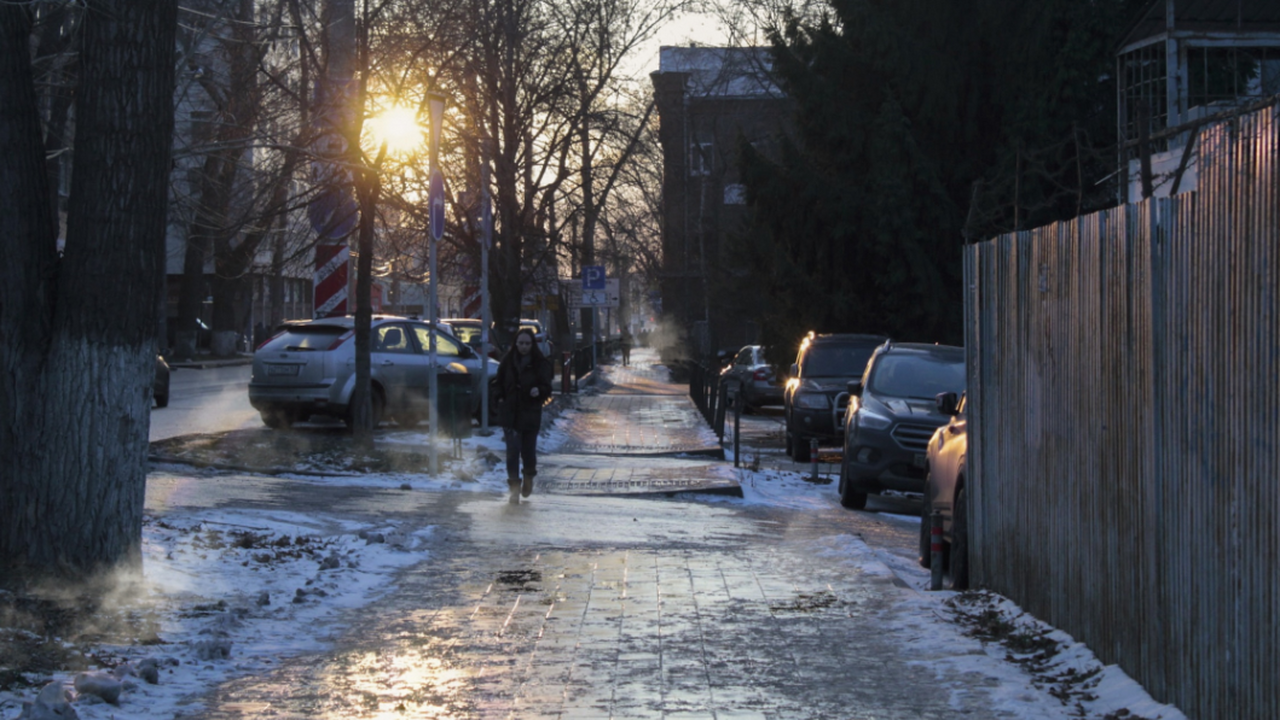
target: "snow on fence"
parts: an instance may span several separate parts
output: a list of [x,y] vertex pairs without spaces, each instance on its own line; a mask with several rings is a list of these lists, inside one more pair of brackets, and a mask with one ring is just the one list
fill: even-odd
[[1175,704],[1191,718],[1280,718],[1280,677],[1274,653],[1280,642],[1280,108],[1274,107],[1199,130],[1198,189],[1167,199],[1153,199],[968,246],[965,259],[974,581],[1017,600],[1028,611],[1084,641],[1105,661],[1118,664],[1160,700]]

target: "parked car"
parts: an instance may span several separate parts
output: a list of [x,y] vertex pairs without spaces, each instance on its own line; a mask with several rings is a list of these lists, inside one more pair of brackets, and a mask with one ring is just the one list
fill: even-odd
[[528,328],[534,331],[535,341],[543,355],[554,360],[552,354],[553,350],[553,346],[541,322],[535,319],[520,319],[520,329]]
[[950,417],[948,423],[936,430],[928,445],[925,489],[920,537],[920,564],[927,568],[931,566],[931,516],[934,511],[940,512],[943,526],[944,559],[950,572],[953,590],[967,589],[969,585],[968,528],[968,506],[965,479],[967,450],[967,421],[964,395],[957,396],[953,391],[938,394],[936,401],[938,412]]
[[764,347],[757,345],[749,345],[740,349],[730,363],[721,371],[721,383],[725,388],[725,398],[730,408],[740,397],[743,404],[743,411],[746,412],[765,405],[781,405],[784,400],[784,389],[773,367],[766,361]]
[[847,393],[837,399],[847,410],[843,418],[845,437],[838,489],[842,506],[859,510],[865,507],[868,494],[891,490],[920,493],[924,488],[927,446],[936,429],[948,421],[949,416],[938,411],[934,397],[941,392],[963,392],[966,385],[964,348],[929,344],[887,342],[875,350],[862,378],[848,383]]
[[[350,400],[355,384],[354,317],[347,316],[285,323],[281,330],[255,352],[249,391],[250,402],[270,428],[287,427],[316,415],[333,416],[350,423]],[[489,363],[489,377],[496,376],[498,362],[481,356],[441,326],[434,329],[428,322],[409,318],[378,315],[371,320],[371,377],[375,426],[386,416],[403,426],[414,426],[429,413],[429,338],[435,335],[438,368],[440,373],[466,373],[471,375],[473,412],[479,409],[480,362]]]
[[837,396],[845,393],[848,381],[861,376],[874,349],[888,339],[884,336],[857,334],[818,334],[810,332],[801,344],[784,389],[786,453],[798,462],[810,462],[810,439],[815,438],[822,442],[839,441],[844,428],[833,421],[833,409]]
[[441,320],[442,323],[448,325],[456,336],[474,350],[481,354],[497,360],[501,359],[502,351],[494,341],[495,336],[491,323],[487,343],[482,348],[482,331],[483,325],[482,320],[469,318],[450,318]]
[[157,354],[155,373],[153,383],[153,397],[156,407],[161,408],[166,408],[169,402],[171,369],[163,357]]

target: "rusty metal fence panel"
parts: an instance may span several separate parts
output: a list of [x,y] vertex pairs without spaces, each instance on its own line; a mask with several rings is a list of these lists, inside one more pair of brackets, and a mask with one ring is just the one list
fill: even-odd
[[1280,642],[1280,236],[1280,112],[1272,108],[1200,130],[1197,191],[1172,198],[1145,201],[972,245],[965,251],[966,343],[968,361],[973,578],[1090,645],[1104,662],[1117,663],[1159,699],[1176,705],[1193,718],[1280,718],[1280,671],[1273,655]]

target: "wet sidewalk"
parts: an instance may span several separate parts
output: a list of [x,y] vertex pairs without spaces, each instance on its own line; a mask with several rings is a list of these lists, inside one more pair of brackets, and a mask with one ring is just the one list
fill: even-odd
[[558,426],[568,437],[555,451],[541,456],[537,487],[539,492],[558,494],[647,494],[681,492],[707,492],[742,495],[732,469],[724,463],[722,446],[687,395],[687,386],[670,382],[668,370],[657,362],[656,352],[640,347],[632,352],[632,363],[626,367],[619,363],[600,365],[594,391],[577,397],[574,408],[566,411]]
[[[652,356],[638,350],[635,367],[602,367],[597,390],[582,395],[560,423],[560,448],[543,456],[536,492],[525,501],[510,503],[505,492],[370,490],[341,482],[252,477],[200,485],[211,508],[243,504],[262,510],[358,518],[365,524],[395,523],[404,534],[425,532],[418,562],[397,576],[393,591],[351,611],[325,631],[326,646],[300,655],[233,656],[239,676],[191,699],[181,717],[217,720],[340,718],[782,720],[942,720],[956,717],[1065,720],[1069,714],[1052,695],[947,620],[936,597],[919,590],[921,573],[901,573],[902,552],[913,557],[919,526],[841,509],[834,497],[793,507],[685,493],[689,489],[738,489],[732,464],[703,455],[719,448],[681,386],[670,383]],[[189,499],[192,481],[173,479],[163,496]]]

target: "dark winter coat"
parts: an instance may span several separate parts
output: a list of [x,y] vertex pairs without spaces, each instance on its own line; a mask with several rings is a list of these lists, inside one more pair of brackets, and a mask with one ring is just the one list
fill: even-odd
[[[498,422],[503,427],[536,433],[540,429],[542,408],[552,394],[553,367],[551,361],[535,350],[523,358],[514,350],[501,361],[497,373],[496,388],[498,395]],[[531,397],[530,392],[535,386],[538,390],[537,397]]]

